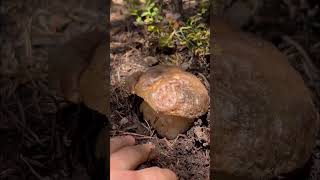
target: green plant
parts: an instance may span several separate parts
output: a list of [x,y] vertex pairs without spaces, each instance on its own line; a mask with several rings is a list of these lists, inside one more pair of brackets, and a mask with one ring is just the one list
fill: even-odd
[[204,56],[209,54],[209,50],[210,42],[209,44],[210,36],[210,31],[206,24],[201,22],[202,18],[202,13],[200,13],[196,15],[189,18],[185,26],[179,28],[179,29],[176,34],[177,39],[178,38],[181,45],[185,45],[188,48],[196,55],[200,56]]
[[127,0],[131,14],[131,15],[135,16],[136,20],[135,24],[144,26],[149,33],[158,40],[160,47],[166,47],[173,48],[176,46],[180,46],[185,47],[192,51],[196,56],[202,57],[209,54],[209,49],[210,31],[207,24],[203,23],[203,16],[207,13],[209,6],[209,0],[202,0],[200,4],[199,12],[195,15],[188,18],[186,23],[178,22],[178,20],[168,18],[164,19],[161,13],[161,7],[153,0],[137,1],[139,0]]
[[148,30],[153,31],[155,27],[154,28],[154,24],[158,23],[163,20],[163,18],[160,14],[160,8],[157,7],[155,1],[153,0],[146,0],[142,1],[136,0],[126,0],[128,5],[129,5],[129,8],[131,15],[136,17],[136,24],[139,25],[149,25]]

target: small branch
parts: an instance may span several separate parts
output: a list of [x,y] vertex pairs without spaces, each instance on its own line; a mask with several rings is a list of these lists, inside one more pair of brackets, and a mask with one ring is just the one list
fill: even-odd
[[116,134],[118,133],[116,132],[120,133],[117,135],[128,135],[137,136],[138,138],[136,139],[154,139],[155,137],[145,135],[134,133],[122,131],[112,131],[110,132]]
[[37,179],[41,180],[45,179],[40,175],[39,175],[29,163],[24,157],[21,153],[20,156],[20,157],[28,167],[35,177],[37,177]]
[[7,168],[9,169],[3,170],[0,174],[0,179],[3,178],[9,177],[8,176],[9,174],[15,171],[15,170],[11,168]]

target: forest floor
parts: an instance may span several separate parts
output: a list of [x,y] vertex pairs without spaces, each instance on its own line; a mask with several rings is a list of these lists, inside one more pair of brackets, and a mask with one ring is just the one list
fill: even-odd
[[[0,179],[40,179],[53,180],[88,179],[88,174],[85,166],[80,163],[84,159],[76,152],[70,152],[72,141],[76,136],[73,122],[80,118],[76,108],[67,112],[68,117],[60,119],[56,116],[58,109],[57,100],[52,99],[47,86],[47,68],[48,50],[61,44],[77,34],[96,27],[105,26],[103,22],[106,15],[99,9],[100,5],[88,0],[77,1],[73,0],[69,3],[58,1],[29,0],[23,1],[12,0],[1,2],[1,12],[4,18],[0,21],[1,29],[0,100]],[[123,78],[144,67],[142,60],[149,56],[156,60],[153,64],[164,64],[168,63],[177,65],[199,77],[209,90],[210,68],[208,59],[200,60],[185,49],[177,50],[162,50],[155,47],[154,43],[142,29],[133,25],[133,19],[125,15],[125,8],[115,0],[112,6],[111,23],[111,80],[112,90],[111,105],[112,109],[111,126],[111,136],[129,134],[134,136],[141,142],[151,141],[156,144],[159,156],[156,160],[148,162],[141,167],[156,165],[172,169],[183,179],[208,179],[209,172],[210,130],[210,113],[195,121],[194,126],[184,134],[173,140],[168,140],[159,136],[142,119],[138,109],[141,99],[133,95],[126,94],[122,89]],[[319,2],[315,0],[303,0],[298,3],[284,0],[264,3],[262,8],[252,16],[250,23],[244,27],[244,30],[252,32],[275,44],[281,51],[288,55],[291,64],[302,76],[313,93],[313,100],[320,111],[320,81],[319,77],[320,65],[320,21]],[[312,157],[312,164],[311,171],[306,179],[315,180],[320,179],[320,135]],[[65,122],[67,118],[72,119],[72,123]],[[192,7],[192,3],[187,4],[187,8]]]
[[[209,79],[210,71],[209,56],[205,59],[201,59],[194,55],[187,48],[181,49],[176,48],[168,49],[161,48],[143,28],[134,25],[134,18],[130,17],[128,10],[125,3],[116,3],[120,1],[115,1],[111,6],[111,84],[111,128],[112,126],[111,136],[120,135],[132,135],[138,139],[140,143],[147,142],[153,142],[156,146],[157,158],[142,165],[140,168],[148,166],[158,166],[164,168],[168,168],[176,172],[180,179],[185,179],[202,180],[209,179],[209,168],[210,158],[209,154],[210,148],[210,115],[207,114],[195,120],[194,126],[185,133],[172,140],[167,139],[158,135],[156,131],[142,118],[139,108],[141,100],[138,96],[128,94],[125,89],[125,82],[128,77],[134,73],[140,71],[144,71],[150,66],[162,64],[176,65],[193,74],[203,81],[209,90]],[[193,0],[183,4],[184,8],[193,14],[197,13],[197,9]],[[168,1],[164,1],[164,9],[169,5]]]

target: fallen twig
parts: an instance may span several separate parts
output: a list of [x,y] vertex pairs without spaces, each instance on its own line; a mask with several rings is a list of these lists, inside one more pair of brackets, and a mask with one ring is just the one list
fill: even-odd
[[0,174],[0,179],[8,177],[8,175],[14,171],[15,171],[15,170],[11,168],[7,168],[9,169],[3,170]]
[[122,131],[111,131],[112,134],[125,135],[137,136],[138,138],[135,139],[153,139],[157,137],[155,137],[149,136],[135,133]]
[[42,180],[44,179],[41,175],[36,172],[35,170],[24,157],[21,153],[20,156],[20,157],[22,161],[26,164],[32,173],[37,179]]

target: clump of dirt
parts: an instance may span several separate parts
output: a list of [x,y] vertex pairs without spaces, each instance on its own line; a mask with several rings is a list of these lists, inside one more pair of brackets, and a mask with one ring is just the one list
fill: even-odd
[[[209,85],[208,81],[210,73],[209,58],[201,59],[194,55],[187,49],[169,49],[161,49],[153,39],[140,27],[134,25],[134,19],[124,13],[119,13],[127,11],[125,4],[119,4],[115,0],[111,7],[111,21],[112,26],[111,33],[111,95],[110,104],[111,110],[111,136],[122,135],[130,135],[135,136],[139,143],[152,142],[157,146],[156,150],[157,158],[142,165],[139,168],[154,166],[171,169],[177,174],[180,179],[209,179],[209,170],[210,158],[209,154],[210,148],[210,115],[209,113],[195,120],[193,127],[184,134],[180,134],[177,138],[170,140],[159,136],[151,126],[147,122],[143,120],[142,115],[139,111],[139,107],[142,101],[140,97],[128,93],[125,86],[126,79],[137,71],[144,71],[153,66],[159,64],[165,64],[176,65],[187,71],[196,75],[209,90]],[[183,6],[188,6],[191,4],[186,1]]]

